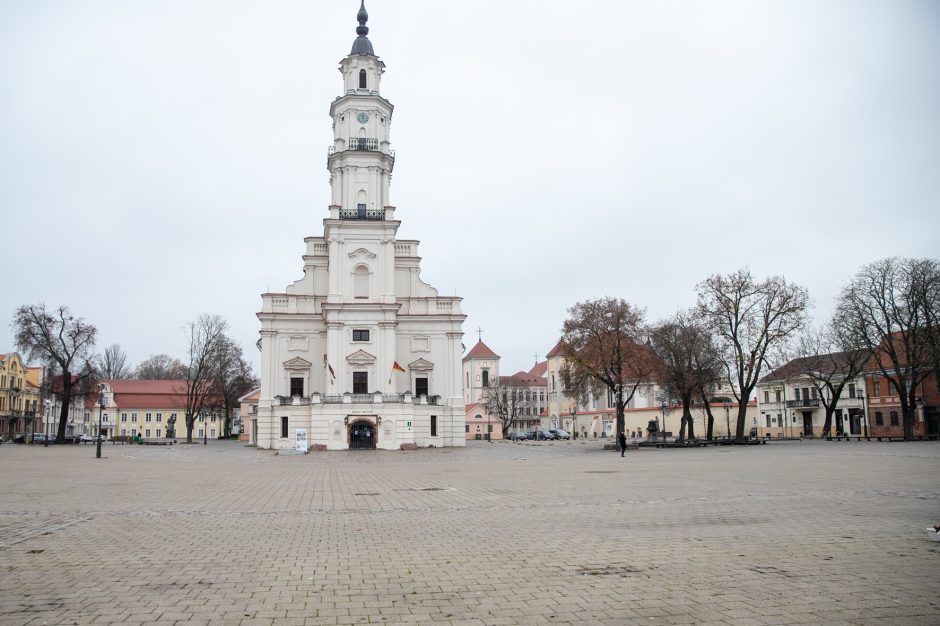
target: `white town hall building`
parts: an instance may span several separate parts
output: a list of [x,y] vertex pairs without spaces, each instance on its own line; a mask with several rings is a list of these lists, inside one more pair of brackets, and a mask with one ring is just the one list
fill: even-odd
[[262,363],[260,397],[256,414],[249,416],[250,441],[265,449],[326,449],[465,446],[464,403],[461,383],[462,315],[459,297],[445,297],[421,280],[417,241],[396,239],[400,224],[389,201],[389,184],[396,158],[388,140],[394,106],[380,95],[380,81],[385,68],[368,39],[367,14],[363,3],[357,17],[360,25],[350,54],[339,63],[345,89],[330,105],[335,139],[326,159],[333,194],[322,235],[305,238],[304,276],[280,293],[265,293],[260,314]]

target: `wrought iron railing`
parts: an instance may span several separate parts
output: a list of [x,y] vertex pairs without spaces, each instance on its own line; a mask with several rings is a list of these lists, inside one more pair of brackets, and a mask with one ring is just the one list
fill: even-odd
[[384,209],[354,208],[356,209],[341,209],[339,213],[340,219],[351,220],[370,220],[379,221],[384,220],[385,214]]
[[786,402],[787,408],[813,408],[819,406],[819,398],[813,398],[811,399],[789,400]]

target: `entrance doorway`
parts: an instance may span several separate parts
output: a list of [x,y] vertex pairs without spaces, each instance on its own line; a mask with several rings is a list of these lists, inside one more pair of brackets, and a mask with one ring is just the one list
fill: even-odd
[[813,427],[812,412],[805,411],[802,413],[803,421],[803,436],[806,437],[810,437],[810,438],[814,436]]
[[349,425],[349,445],[350,449],[376,449],[376,444],[375,427],[372,423],[365,421],[358,421]]

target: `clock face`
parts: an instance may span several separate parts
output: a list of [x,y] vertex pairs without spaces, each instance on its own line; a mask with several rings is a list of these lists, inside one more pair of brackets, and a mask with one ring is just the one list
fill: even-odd
[[364,112],[359,112],[357,115],[357,119],[359,123],[365,124],[369,121],[369,117],[368,113]]

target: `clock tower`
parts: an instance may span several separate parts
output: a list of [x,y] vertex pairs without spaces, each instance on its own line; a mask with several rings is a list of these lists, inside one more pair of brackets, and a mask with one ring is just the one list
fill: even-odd
[[344,91],[329,105],[334,138],[326,156],[331,186],[329,216],[323,220],[323,236],[306,236],[303,275],[280,293],[265,293],[258,317],[261,322],[261,388],[257,414],[248,417],[250,441],[261,448],[285,450],[308,447],[330,450],[357,448],[393,449],[429,446],[463,446],[465,441],[464,405],[461,381],[462,324],[464,319],[458,296],[443,296],[420,278],[419,241],[399,239],[395,207],[389,203],[389,187],[395,159],[388,137],[394,107],[379,92],[385,65],[376,55],[368,36],[368,15],[362,2],[358,14],[357,36],[350,52],[340,63]]
[[389,186],[395,158],[389,142],[389,132],[394,106],[380,94],[380,82],[386,66],[375,54],[368,36],[368,15],[363,1],[357,16],[359,24],[350,54],[341,61],[339,69],[343,76],[344,93],[333,101],[329,110],[333,121],[333,145],[329,151],[327,166],[331,176],[332,206],[337,209],[337,217],[382,218],[389,203]]

